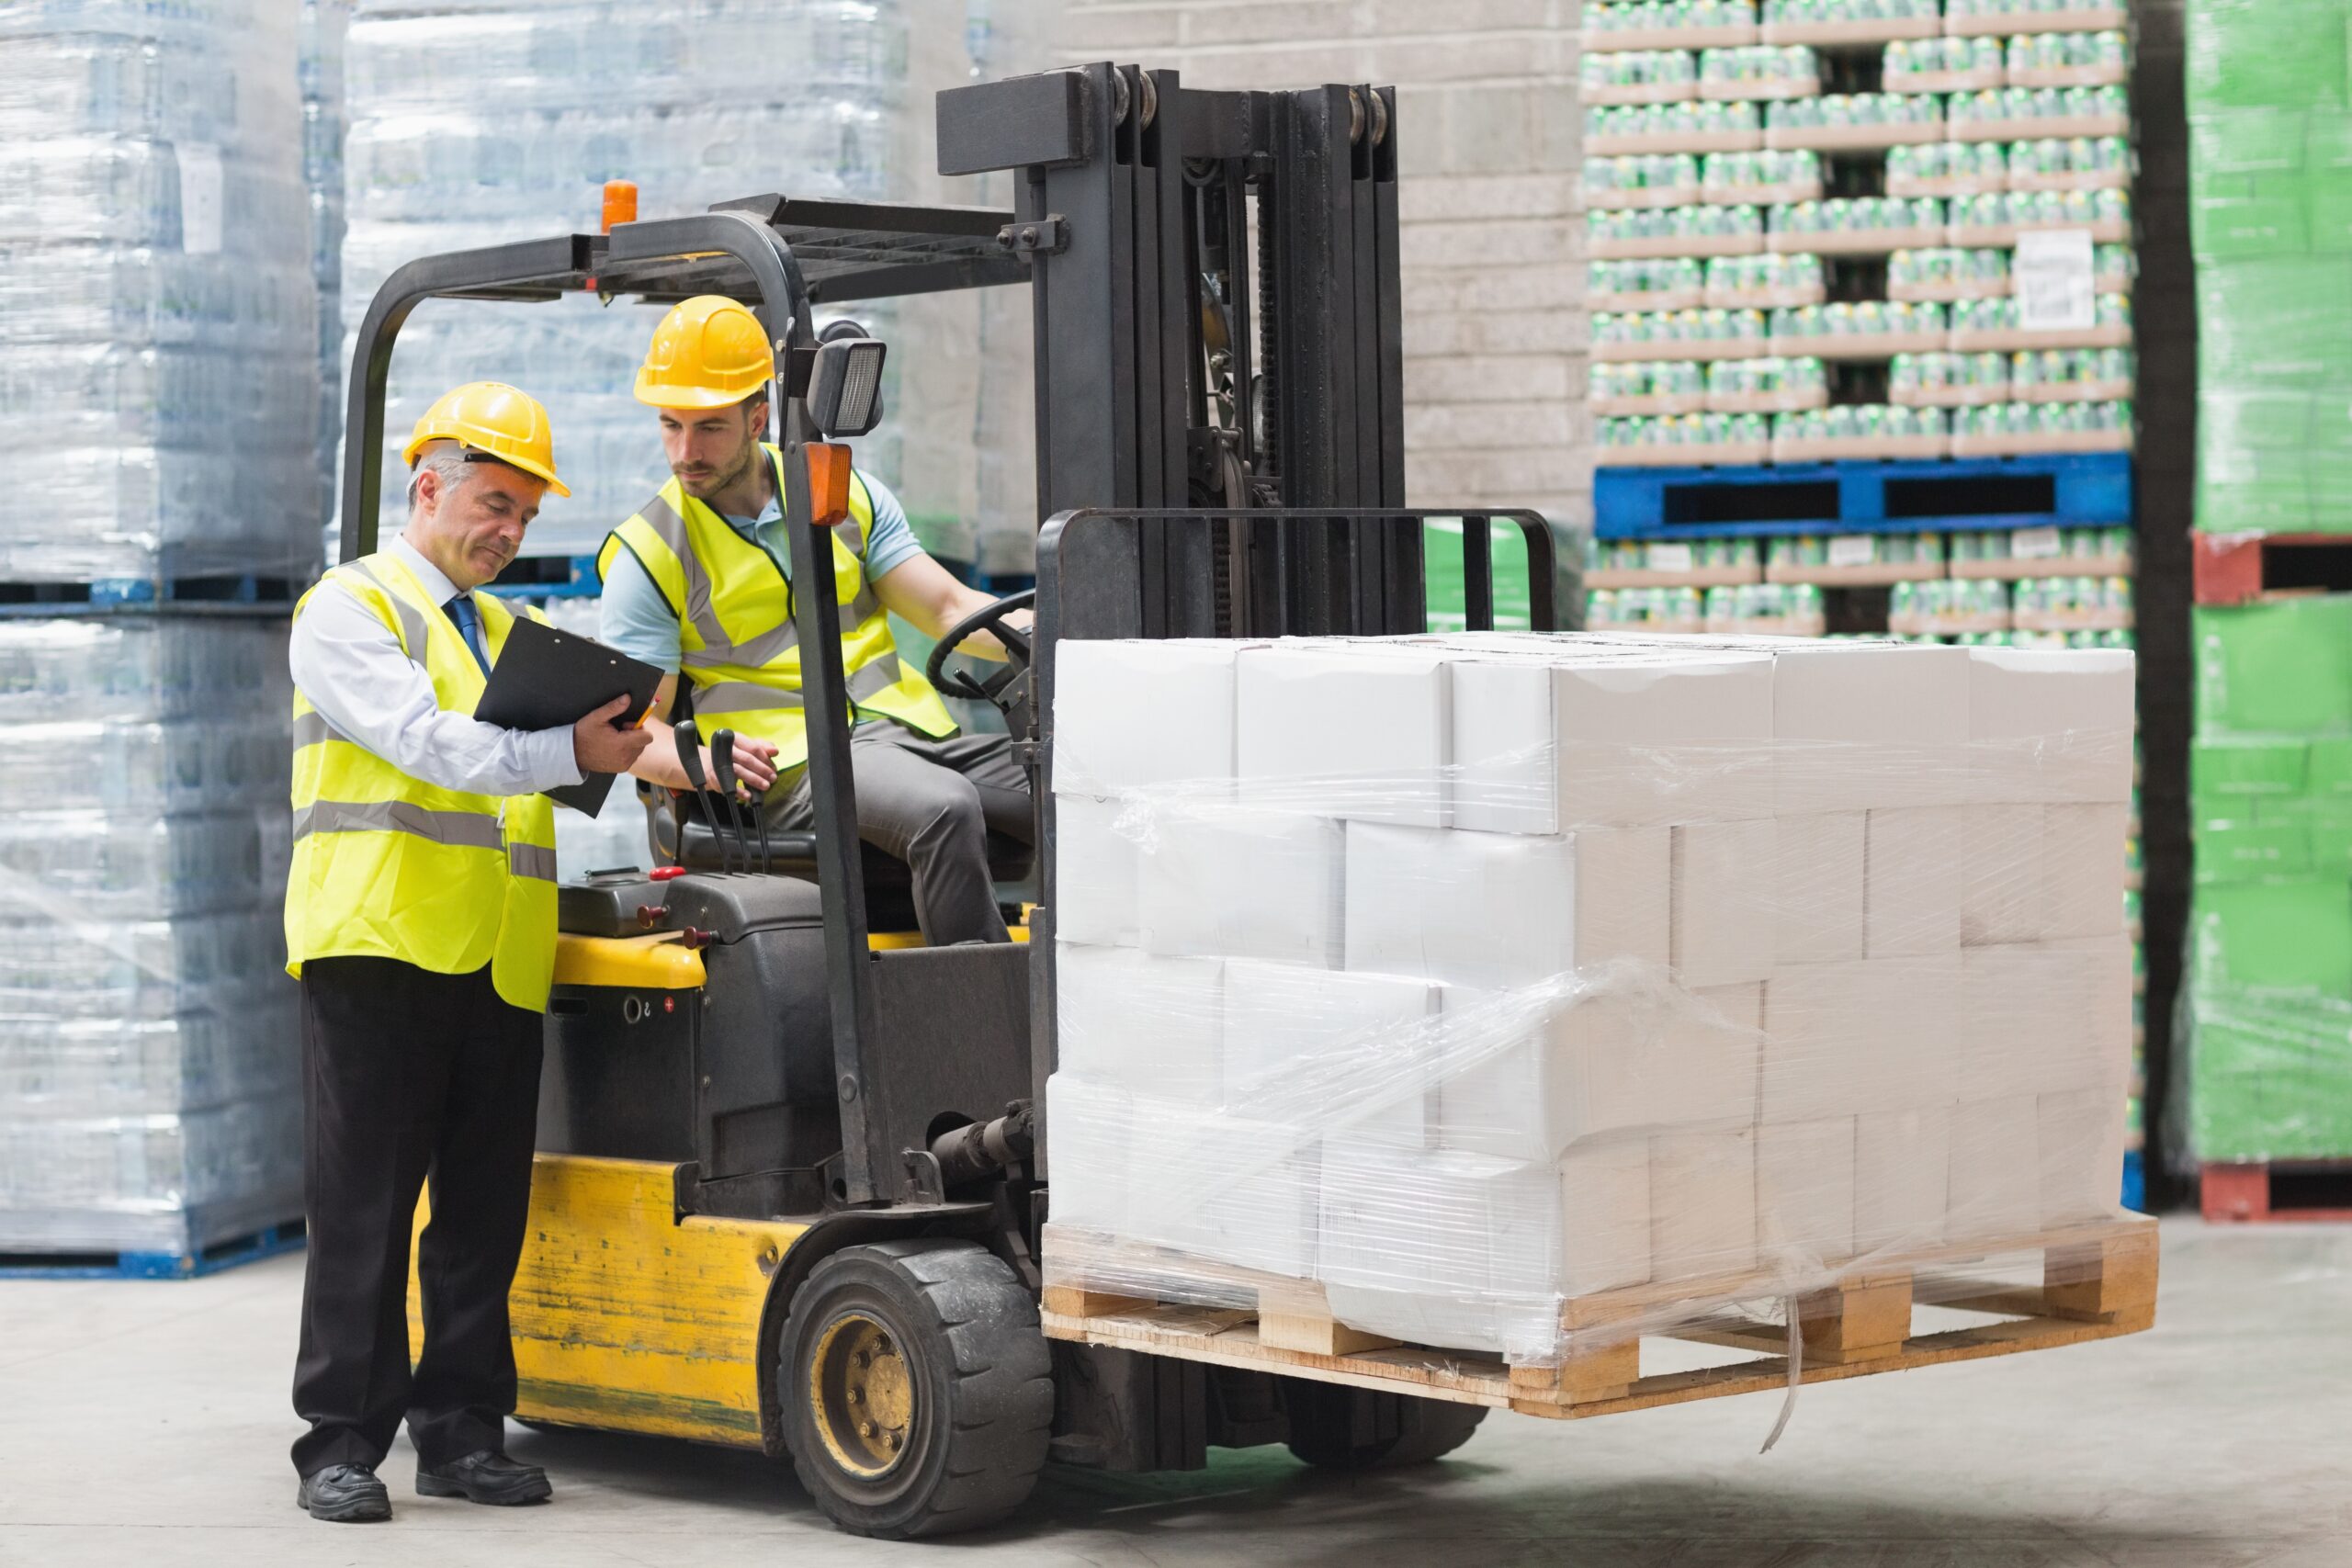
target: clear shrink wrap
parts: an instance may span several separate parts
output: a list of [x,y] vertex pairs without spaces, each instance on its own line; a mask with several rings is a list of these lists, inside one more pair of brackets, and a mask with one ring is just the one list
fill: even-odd
[[300,1112],[296,989],[285,976],[281,903],[290,850],[286,623],[259,617],[95,617],[0,623],[0,1250],[190,1250],[300,1214]]
[[[354,333],[390,272],[417,256],[595,228],[604,181],[634,181],[645,218],[696,214],[715,203],[764,193],[877,199],[890,195],[907,64],[906,24],[897,0],[354,0],[345,62],[348,92],[343,327]],[[427,302],[403,326],[385,401],[387,431],[403,430],[446,388],[474,378],[512,381],[548,405],[572,497],[551,502],[531,530],[530,554],[593,554],[607,529],[639,508],[667,477],[651,413],[628,394],[660,310],[577,298],[539,305]],[[895,477],[895,422],[860,446],[860,462]],[[850,313],[876,331],[889,320],[888,305],[858,305]],[[382,525],[403,518],[399,486],[385,484]]]
[[1758,639],[1467,634],[1397,639],[1061,642],[1053,674],[1057,1066],[1046,1088],[1053,1206],[1043,1257],[1048,1284],[1221,1309],[1304,1300],[1359,1334],[1551,1364],[1576,1336],[1616,1339],[1897,1269],[1927,1276],[2119,1213],[2132,998],[2118,842],[2131,787],[2132,655]]
[[296,79],[297,8],[282,0],[226,0],[202,6],[160,6],[127,0],[30,0],[0,10],[0,141],[7,145],[10,179],[0,183],[0,460],[29,479],[0,496],[0,581],[54,582],[254,573],[300,579],[314,567],[321,505],[313,434],[319,394],[317,288],[303,183],[303,119]]

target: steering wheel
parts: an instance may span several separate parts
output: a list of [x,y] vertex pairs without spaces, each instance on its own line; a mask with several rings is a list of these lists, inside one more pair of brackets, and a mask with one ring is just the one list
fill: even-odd
[[[948,695],[992,705],[1010,718],[1027,699],[1033,645],[1026,635],[1004,624],[1009,613],[1032,605],[1035,592],[1033,588],[996,600],[958,622],[942,636],[930,654],[925,671],[931,685]],[[946,671],[944,663],[973,636],[983,629],[992,633],[1009,656],[1002,665],[978,681],[964,670]]]

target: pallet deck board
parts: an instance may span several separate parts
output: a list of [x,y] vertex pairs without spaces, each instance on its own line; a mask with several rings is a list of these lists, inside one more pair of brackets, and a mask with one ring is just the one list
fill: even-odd
[[[1788,1326],[1704,1310],[1704,1303],[1781,1295],[1787,1284],[1765,1270],[1600,1292],[1562,1303],[1570,1348],[1557,1366],[1511,1365],[1497,1355],[1402,1345],[1332,1354],[1266,1344],[1254,1310],[1094,1296],[1067,1286],[1049,1287],[1041,1314],[1047,1337],[1226,1366],[1572,1420],[1788,1386]],[[1976,1241],[1928,1248],[1905,1258],[1912,1265],[1957,1264],[2027,1252],[2042,1257],[2042,1284],[2036,1288],[1939,1277],[1923,1296],[1909,1268],[1872,1263],[1797,1298],[1803,1347],[1797,1382],[1806,1384],[2053,1348],[2140,1332],[2154,1325],[2158,1236],[2153,1220],[2134,1216],[2071,1225],[2006,1240]],[[1757,1351],[1755,1359],[1705,1369],[1639,1375],[1639,1346],[1655,1337]],[[1917,1307],[1996,1314],[1993,1322],[1929,1332],[1912,1332]],[[1611,1325],[1657,1326],[1612,1339]],[[1301,1288],[1284,1280],[1268,1289],[1287,1298]],[[1687,1304],[1697,1315],[1677,1324],[1672,1315]]]

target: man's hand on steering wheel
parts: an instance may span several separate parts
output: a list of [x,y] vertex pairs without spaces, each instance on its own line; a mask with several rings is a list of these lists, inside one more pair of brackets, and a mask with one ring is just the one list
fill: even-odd
[[[1020,614],[1034,603],[1034,590],[1025,590],[990,603],[953,626],[937,640],[927,663],[926,675],[932,685],[944,694],[973,701],[988,702],[1008,715],[1026,698],[1032,650],[1027,624],[1031,617]],[[989,633],[1004,652],[1003,666],[976,681],[966,670],[945,671],[945,660],[983,630]]]

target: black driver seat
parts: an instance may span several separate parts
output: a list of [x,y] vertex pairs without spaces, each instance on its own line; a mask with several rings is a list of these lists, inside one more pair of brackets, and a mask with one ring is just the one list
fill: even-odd
[[[676,829],[665,795],[647,806],[657,864],[681,864],[696,871],[719,871],[728,861],[738,871],[747,868],[736,834],[729,832],[726,855],[697,799],[687,803],[684,852],[679,854]],[[860,842],[869,930],[879,931],[916,930],[911,873],[906,863],[871,844]],[[814,830],[769,830],[766,867],[773,874],[814,883],[820,880]],[[986,852],[991,878],[1005,892],[1005,885],[1027,883],[1036,860],[1034,849],[1009,835],[989,832]],[[759,836],[754,829],[749,835],[755,869],[758,863]]]

